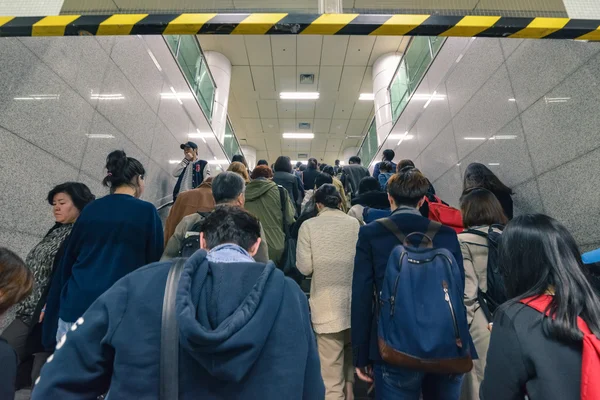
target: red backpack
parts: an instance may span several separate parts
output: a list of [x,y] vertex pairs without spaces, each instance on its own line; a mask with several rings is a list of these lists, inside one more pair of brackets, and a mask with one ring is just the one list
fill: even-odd
[[464,230],[461,211],[443,203],[441,199],[435,195],[432,195],[435,201],[431,200],[428,195],[424,197],[428,205],[429,211],[428,219],[439,222],[442,224],[450,227],[460,234]]
[[[600,340],[593,334],[584,320],[580,317],[577,318],[578,327],[584,335],[583,340],[582,368],[581,379],[581,400],[596,400],[600,399],[600,380],[597,379],[600,374]],[[520,301],[522,303],[544,314],[551,301],[553,296],[547,295],[530,297]]]

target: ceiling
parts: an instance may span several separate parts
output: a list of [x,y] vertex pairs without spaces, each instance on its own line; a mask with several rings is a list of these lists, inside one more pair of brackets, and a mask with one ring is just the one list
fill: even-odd
[[[409,40],[403,37],[338,36],[302,35],[240,36],[213,35],[198,37],[204,51],[216,51],[225,55],[232,63],[232,77],[228,109],[230,119],[240,142],[256,148],[258,159],[263,158],[272,162],[281,154],[296,160],[299,153],[305,153],[329,163],[340,157],[345,148],[358,146],[373,115],[373,101],[358,101],[359,93],[372,93],[372,65],[381,55],[391,52],[403,52]],[[279,100],[279,92],[320,92],[320,100]],[[311,140],[295,140],[281,139],[284,132],[312,132],[316,137]],[[299,74],[314,74],[314,84],[299,84]],[[299,130],[300,122],[311,123],[311,130]]]

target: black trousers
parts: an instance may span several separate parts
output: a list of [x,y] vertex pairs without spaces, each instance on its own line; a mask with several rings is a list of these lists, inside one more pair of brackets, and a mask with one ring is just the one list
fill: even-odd
[[45,352],[41,345],[41,324],[36,324],[33,329],[19,318],[17,318],[3,331],[2,336],[15,351],[19,359],[19,363],[16,386],[17,389],[32,387],[35,380],[39,377],[41,369],[51,353]]

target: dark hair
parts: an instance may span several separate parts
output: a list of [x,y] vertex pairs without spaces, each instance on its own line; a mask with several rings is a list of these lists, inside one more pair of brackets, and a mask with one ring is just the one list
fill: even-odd
[[257,162],[257,166],[261,166],[263,165],[268,166],[269,164],[267,160],[262,159]]
[[365,177],[360,180],[359,185],[358,191],[360,194],[364,194],[368,192],[375,191],[381,191],[381,187],[377,179],[373,177],[369,176],[370,177]]
[[245,192],[245,182],[241,175],[235,172],[225,171],[227,172],[222,172],[215,177],[212,182],[212,193],[216,204],[228,203],[237,199],[241,193]]
[[314,195],[315,199],[315,203],[319,203],[329,208],[338,208],[342,200],[340,194],[334,185],[330,184],[323,184],[320,188],[316,190]]
[[300,161],[297,161],[295,165],[295,168],[299,168],[304,164]]
[[266,165],[259,165],[253,170],[251,175],[251,179],[265,178],[269,179],[273,177],[273,173],[270,167]]
[[237,154],[233,156],[231,160],[232,163],[237,162],[239,162],[243,164],[247,167],[247,162],[244,156],[242,155]]
[[471,163],[467,168],[464,175],[463,192],[474,187],[480,187],[491,191],[494,193],[504,193],[512,195],[513,191],[503,183],[500,180],[488,167],[480,163]]
[[395,154],[394,150],[390,149],[387,149],[383,151],[383,160],[386,161],[393,161]]
[[317,189],[326,184],[333,184],[333,177],[329,175],[322,173],[318,173],[315,178],[315,188]]
[[318,162],[316,158],[309,158],[308,161],[307,169],[317,169],[318,167]]
[[260,237],[260,224],[258,219],[247,211],[240,207],[225,205],[220,205],[200,223],[200,230],[204,235],[208,249],[212,249],[219,245],[228,243],[235,244],[247,250],[252,247]]
[[413,161],[408,159],[403,159],[405,160],[401,160],[397,165],[397,172],[399,172],[403,169],[407,167],[410,167],[415,168],[415,165]]
[[479,188],[475,188],[464,193],[460,199],[460,204],[463,221],[463,225],[467,228],[476,226],[500,224],[504,225],[508,222],[501,205],[495,195],[491,192],[485,189]]
[[137,159],[127,156],[125,152],[121,150],[116,150],[107,155],[106,164],[107,176],[103,179],[102,184],[105,186],[110,188],[111,193],[114,193],[115,189],[121,186],[126,185],[137,187],[137,184],[132,182],[135,177],[145,175],[145,170],[143,166]]
[[354,164],[361,164],[361,158],[358,156],[353,156],[349,158],[349,163]]
[[573,237],[563,225],[551,217],[540,214],[531,214],[517,217],[510,221],[503,233],[499,253],[499,263],[505,278],[505,284],[508,297],[513,299],[501,307],[514,304],[525,298],[543,294],[551,288],[555,291],[548,309],[553,318],[544,318],[543,322],[546,332],[558,340],[567,342],[582,340],[582,334],[577,325],[577,316],[582,317],[596,337],[600,337],[600,299],[590,284],[580,255],[580,251]]
[[303,164],[299,166],[299,170],[301,171],[305,171],[307,169],[307,165]]
[[319,166],[320,173],[321,172],[323,172],[324,168],[327,167],[327,164],[323,163],[322,162]]
[[381,172],[392,172],[393,168],[392,163],[388,161],[384,161],[380,163],[380,167],[379,167]]
[[33,274],[18,255],[6,248],[0,246],[0,316],[13,306],[23,300],[31,293],[34,282]]
[[275,172],[286,172],[291,173],[292,171],[292,167],[291,162],[289,157],[285,156],[279,156],[274,164],[274,168]]
[[50,205],[53,205],[55,195],[62,193],[68,194],[76,208],[81,212],[87,204],[95,200],[95,196],[91,192],[89,188],[84,184],[79,182],[66,182],[56,186],[48,192],[47,200]]
[[322,172],[331,176],[334,176],[335,174],[333,166],[327,165],[325,165]]
[[335,166],[339,166],[340,162],[339,158],[338,160],[337,158],[335,161]]
[[429,182],[419,170],[415,168],[409,169],[407,168],[395,174],[388,180],[387,187],[387,191],[394,200],[397,206],[405,205],[407,206],[416,207],[421,200],[427,193],[429,186]]

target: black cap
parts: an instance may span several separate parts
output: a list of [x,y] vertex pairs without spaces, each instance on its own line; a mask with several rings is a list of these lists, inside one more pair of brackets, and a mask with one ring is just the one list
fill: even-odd
[[194,149],[197,149],[198,147],[196,143],[189,141],[188,142],[180,145],[180,149],[185,149],[187,147]]

